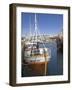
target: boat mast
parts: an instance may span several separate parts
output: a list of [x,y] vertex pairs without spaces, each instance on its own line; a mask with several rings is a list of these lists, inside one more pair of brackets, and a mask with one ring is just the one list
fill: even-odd
[[36,36],[35,37],[37,43],[37,21],[36,12],[35,14],[35,32]]
[[32,32],[31,34],[31,16],[29,19],[30,31],[30,35],[29,36],[31,37],[29,37],[31,41]]

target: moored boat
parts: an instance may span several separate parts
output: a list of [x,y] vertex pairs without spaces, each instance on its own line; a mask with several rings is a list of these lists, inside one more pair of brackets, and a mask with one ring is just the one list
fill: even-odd
[[[22,49],[23,53],[22,51],[23,55],[23,62],[21,63],[27,64],[29,68],[30,69],[31,69],[34,75],[46,75],[47,74],[48,64],[50,60],[51,56],[51,52],[49,48],[45,47],[44,43],[43,42],[39,42],[41,41],[37,39],[37,26],[36,17],[36,13],[35,16],[35,32],[34,41],[33,38],[31,42],[31,39],[29,42],[25,42],[24,45],[23,49],[22,47],[23,51]],[[44,45],[42,46],[44,47],[40,47],[40,44]]]

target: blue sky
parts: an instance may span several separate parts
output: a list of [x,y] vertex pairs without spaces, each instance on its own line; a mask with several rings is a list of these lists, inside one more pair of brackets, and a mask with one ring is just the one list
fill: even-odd
[[[57,34],[61,32],[63,27],[63,15],[59,14],[40,14],[38,13],[36,14],[37,18],[37,25],[38,29],[42,35],[42,33],[43,33],[51,35],[53,35]],[[34,24],[35,20],[34,17],[35,19],[35,14],[33,13],[26,13],[22,12],[21,15],[21,34],[23,37],[25,33],[25,35],[29,34],[30,28],[30,24],[31,26],[32,33],[34,30]]]

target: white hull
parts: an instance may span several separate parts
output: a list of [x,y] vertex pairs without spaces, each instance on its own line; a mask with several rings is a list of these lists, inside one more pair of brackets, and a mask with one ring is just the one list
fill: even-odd
[[[51,55],[49,49],[45,48],[46,53],[44,55],[44,49],[43,48],[39,48],[39,54],[35,54],[34,52],[31,56],[31,50],[29,49],[30,50],[25,50],[24,53],[24,60],[27,62],[42,62],[49,61],[51,57]],[[35,49],[34,48],[34,50],[35,50]]]
[[30,63],[31,62],[45,62],[45,60],[46,58],[46,61],[50,61],[50,57],[25,57],[24,59],[25,61]]

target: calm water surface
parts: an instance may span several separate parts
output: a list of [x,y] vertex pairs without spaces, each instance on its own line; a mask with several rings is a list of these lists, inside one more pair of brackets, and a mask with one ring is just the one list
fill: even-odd
[[48,43],[47,46],[47,47],[51,49],[51,59],[48,65],[48,75],[62,75],[63,73],[63,54],[61,52],[57,51],[57,43],[55,42],[50,42],[52,43]]

